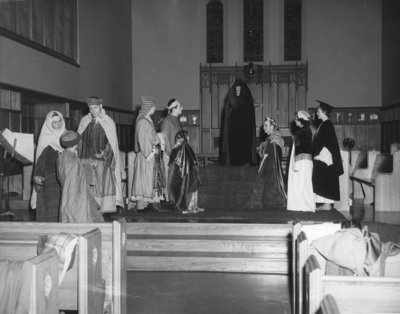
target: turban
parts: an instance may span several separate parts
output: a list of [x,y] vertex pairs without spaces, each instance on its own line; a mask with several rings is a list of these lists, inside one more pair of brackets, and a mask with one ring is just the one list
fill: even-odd
[[81,138],[81,136],[77,133],[73,131],[68,131],[62,135],[60,139],[60,142],[63,147],[66,148],[72,147],[78,144]]
[[174,99],[172,99],[168,102],[167,107],[170,111],[171,110],[176,107],[179,103],[176,99],[172,98]]
[[96,96],[92,96],[88,98],[87,101],[88,106],[95,106],[102,105],[103,101],[104,100]]
[[151,97],[143,96],[141,98],[141,108],[139,114],[141,116],[145,115],[153,108],[151,107],[155,107],[154,101]]
[[301,110],[297,112],[297,117],[304,120],[309,121],[310,119],[310,114],[308,112]]

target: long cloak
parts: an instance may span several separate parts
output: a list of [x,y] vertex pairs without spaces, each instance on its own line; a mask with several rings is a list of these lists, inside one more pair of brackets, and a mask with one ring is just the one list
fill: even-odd
[[170,196],[175,204],[175,209],[183,211],[187,210],[193,193],[196,192],[200,184],[200,179],[197,159],[194,152],[188,143],[186,138],[180,142],[177,142],[171,153],[169,165],[169,186]]
[[135,139],[137,146],[137,153],[135,161],[134,172],[131,195],[135,199],[144,199],[144,201],[151,201],[156,195],[154,185],[154,170],[155,162],[154,149],[158,141],[153,122],[150,117],[144,116],[137,120],[136,125]]
[[[229,89],[228,94],[225,100],[222,116],[222,122],[221,129],[222,135],[220,153],[220,159],[222,164],[227,165],[240,165],[249,164],[254,165],[257,163],[256,150],[256,131],[255,116],[254,101],[249,88],[242,79],[237,79]],[[240,87],[240,92],[239,96],[236,95],[236,87]]]
[[49,145],[42,152],[36,163],[33,174],[33,176],[39,176],[45,178],[42,185],[33,184],[37,195],[36,198],[36,220],[42,222],[55,222],[59,221],[59,207],[61,195],[61,186],[57,179],[57,166],[56,164],[59,152]]
[[281,153],[283,145],[283,139],[277,133],[273,133],[268,137],[266,141],[261,144],[261,154],[263,157],[255,182],[252,195],[245,205],[244,208],[269,210],[280,209],[285,209],[286,203],[286,195],[282,169],[281,164]]
[[343,168],[341,156],[337,138],[332,122],[328,119],[320,124],[314,140],[313,157],[318,156],[324,147],[329,151],[332,156],[332,164],[329,166],[325,163],[319,160],[313,160],[313,171],[312,180],[314,193],[327,199],[339,201],[340,199],[339,176],[343,174]]
[[[120,159],[118,141],[115,122],[107,115],[104,109],[102,109],[102,112],[99,118],[96,118],[96,122],[100,123],[101,127],[103,128],[113,153],[115,161],[115,168],[111,170],[113,177],[112,179],[115,180],[116,190],[116,196],[115,194],[116,202],[115,206],[113,208],[101,209],[108,212],[115,211],[117,205],[122,207],[124,206],[122,193],[121,178]],[[82,117],[78,129],[78,133],[82,135],[82,134],[90,123],[92,122],[92,117],[90,113]]]
[[62,194],[60,208],[60,222],[83,223],[100,222],[104,222],[104,219],[98,210],[100,206],[95,199],[86,180],[85,171],[78,157],[75,153],[68,150],[64,150],[57,160],[57,170],[58,178],[62,186]]

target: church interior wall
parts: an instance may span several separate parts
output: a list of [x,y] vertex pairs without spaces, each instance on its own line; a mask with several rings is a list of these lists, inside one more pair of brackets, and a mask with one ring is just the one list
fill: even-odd
[[[381,49],[382,35],[381,0],[334,1],[303,0],[303,42],[302,61],[309,63],[308,96],[309,107],[315,106],[314,99],[322,99],[339,107],[366,107],[381,106],[381,86],[382,58]],[[162,105],[173,96],[181,99],[186,109],[199,109],[199,63],[206,63],[206,0],[198,1],[183,1],[133,0],[133,21],[132,25],[133,51],[133,102],[138,103],[142,94],[150,94]],[[243,65],[242,0],[237,0],[223,1],[224,11],[224,63],[215,65]],[[283,1],[271,0],[264,2],[264,64],[283,64]]]
[[65,62],[0,35],[0,82],[18,87],[78,101],[84,101],[90,95],[99,95],[103,97],[108,105],[125,109],[131,109],[132,84],[131,77],[131,26],[130,5],[129,1],[87,0],[78,2],[78,15],[79,67]]

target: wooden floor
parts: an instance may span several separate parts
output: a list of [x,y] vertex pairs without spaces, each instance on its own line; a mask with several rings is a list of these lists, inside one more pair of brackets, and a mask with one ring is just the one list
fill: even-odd
[[128,313],[165,313],[184,314],[189,313],[194,314],[207,313],[246,313],[250,314],[265,313],[287,314],[291,313],[288,276],[279,275],[222,273],[189,272],[128,272]]

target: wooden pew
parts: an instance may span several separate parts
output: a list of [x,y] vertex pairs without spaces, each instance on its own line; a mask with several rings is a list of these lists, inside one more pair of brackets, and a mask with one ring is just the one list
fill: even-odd
[[376,159],[380,152],[376,150],[371,150],[369,151],[360,153],[354,169],[354,172],[350,174],[350,178],[352,181],[353,199],[359,199],[364,198],[364,203],[369,204],[373,202],[373,189],[368,185],[371,179]]
[[370,277],[342,276],[332,276],[324,275],[317,259],[314,255],[310,255],[305,264],[306,284],[306,313],[316,314],[321,308],[321,303],[324,297],[329,294],[334,298],[340,313],[399,313],[400,309],[400,278]]
[[309,255],[313,254],[318,257],[321,265],[325,266],[325,261],[315,249],[314,247],[310,245],[306,233],[307,231],[305,226],[311,226],[314,239],[317,232],[320,236],[331,234],[340,229],[340,224],[328,223],[320,223],[316,222],[312,223],[311,222],[306,225],[303,223],[294,223],[292,231],[293,240],[292,245],[292,272],[293,276],[292,281],[292,291],[293,289],[292,302],[295,313],[302,313],[304,296],[304,269],[305,263]]
[[83,234],[95,228],[99,229],[101,233],[102,259],[102,277],[105,281],[105,310],[114,314],[127,314],[126,304],[127,280],[126,237],[126,223],[125,219],[120,219],[110,223],[96,223],[90,224],[68,223],[48,223],[26,222],[0,222],[0,239],[10,233],[19,233],[24,234],[25,239],[36,239],[39,235],[46,234],[57,234],[61,232]]
[[[353,176],[350,176],[350,178],[353,182],[353,192],[355,193],[354,182],[360,183],[364,196],[364,203],[369,203],[373,204],[373,221],[375,220],[376,200],[376,178],[382,174],[390,174],[393,170],[393,155],[389,154],[378,154],[375,159],[373,168],[369,177],[360,176],[360,172],[355,171]],[[379,179],[383,182],[392,180],[390,179]],[[388,185],[387,187],[394,191],[393,186]],[[354,193],[352,197],[357,198]],[[370,199],[372,195],[372,200]]]
[[128,269],[136,271],[190,271],[223,272],[263,273],[276,274],[289,274],[289,251],[292,229],[290,224],[234,224],[220,223],[216,224],[206,223],[129,223],[128,228]]
[[397,151],[400,150],[400,143],[391,143],[390,146],[390,153],[392,154]]
[[375,211],[389,211],[393,212],[396,211],[400,211],[400,150],[398,150],[393,152],[392,156],[392,160],[390,164],[387,168],[385,172],[377,173],[374,183],[375,185],[375,193],[374,197],[375,201]]
[[342,212],[349,212],[350,210],[350,192],[349,175],[351,168],[350,170],[349,156],[349,152],[345,150],[340,150],[342,161],[344,172],[339,178],[340,194],[340,201],[335,201],[334,206],[334,208]]
[[[58,314],[59,310],[58,306],[59,302],[58,283],[58,256],[55,250],[53,249],[37,256],[29,258],[24,262],[25,266],[22,270],[21,278],[30,280],[28,291],[21,291],[21,293],[30,293],[30,308],[28,309],[30,314]],[[12,260],[12,256],[7,255],[7,250],[2,250],[1,258],[8,261]],[[4,289],[5,282],[2,283],[2,289]],[[23,282],[20,287],[24,287]],[[22,303],[24,301],[18,301]]]
[[324,296],[321,302],[319,310],[319,314],[341,314],[335,299],[331,294],[328,294]]
[[[59,288],[59,301],[58,308],[62,310],[78,310],[81,314],[91,313],[95,314],[103,312],[104,302],[104,286],[101,275],[102,274],[101,259],[102,255],[101,246],[101,233],[97,228],[79,236],[75,259],[73,266],[66,274]],[[39,234],[33,235],[30,229],[3,232],[4,230],[0,227],[0,256],[7,255],[9,259],[16,260],[23,260],[36,255],[39,235],[49,235],[46,229],[42,227]],[[60,231],[54,234],[58,234],[62,231]]]

